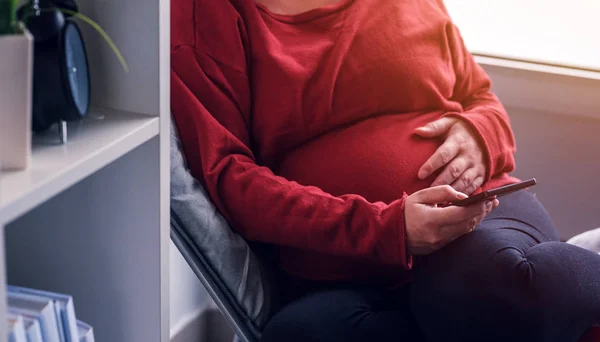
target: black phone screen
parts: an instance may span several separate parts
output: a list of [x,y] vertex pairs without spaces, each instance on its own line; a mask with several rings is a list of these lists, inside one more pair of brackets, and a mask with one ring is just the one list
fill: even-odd
[[522,190],[537,184],[537,182],[535,178],[525,181],[519,183],[511,184],[488,190],[460,201],[453,202],[449,205],[460,206],[466,206],[470,205],[489,199],[493,197],[498,197],[512,193],[516,191]]

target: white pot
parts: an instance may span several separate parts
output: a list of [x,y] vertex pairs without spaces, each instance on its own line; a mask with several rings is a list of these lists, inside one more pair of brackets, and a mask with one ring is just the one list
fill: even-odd
[[0,35],[0,169],[4,171],[24,169],[29,165],[31,153],[31,127],[32,105],[32,86],[33,78],[32,74],[33,62],[33,37],[28,33],[11,35]]

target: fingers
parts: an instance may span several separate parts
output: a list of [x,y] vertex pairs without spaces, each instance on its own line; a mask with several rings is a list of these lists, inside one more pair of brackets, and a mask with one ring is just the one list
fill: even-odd
[[447,133],[447,131],[459,120],[456,118],[448,117],[444,117],[444,118],[434,121],[424,126],[415,129],[415,133],[420,136],[426,138],[431,138],[443,135]]
[[471,232],[476,229],[486,216],[494,209],[499,205],[498,199],[494,199],[485,203],[485,208],[484,212],[476,216],[468,218],[467,220],[449,226],[445,231],[453,237],[453,239],[460,236]]
[[441,208],[433,215],[432,219],[439,225],[454,225],[463,223],[470,219],[481,215],[489,211],[494,208],[494,201],[498,201],[495,199],[476,203],[466,207],[452,206]]
[[416,202],[433,206],[440,203],[449,202],[467,198],[467,195],[457,191],[447,184],[442,186],[432,187],[421,190],[413,194]]
[[434,172],[441,167],[447,164],[451,161],[459,154],[460,148],[458,144],[453,140],[449,139],[437,149],[435,153],[427,160],[421,168],[418,173],[418,177],[421,179],[425,179]]
[[456,224],[443,227],[442,232],[444,240],[450,242],[461,236],[469,233],[476,229],[476,228],[481,222],[485,217],[487,213],[468,219],[467,221]]
[[470,195],[482,185],[484,180],[484,176],[482,172],[476,168],[472,167],[466,170],[456,179],[455,179],[451,185],[453,188],[468,195]]
[[[473,216],[467,217],[464,221],[448,224],[442,224],[436,233],[431,236],[432,241],[436,250],[448,244],[461,236],[469,233],[476,229],[476,228],[481,222],[499,203],[497,199],[494,199],[487,204],[483,203],[472,206],[473,211],[468,214]],[[483,204],[483,211],[481,210],[482,204]],[[479,213],[476,215],[472,215],[474,213]]]
[[[444,169],[437,177],[434,181],[431,186],[445,185],[454,183],[458,179],[466,173],[472,169],[468,169],[470,162],[465,158],[460,156],[453,159]],[[453,186],[456,190],[463,192],[467,188],[458,189]]]

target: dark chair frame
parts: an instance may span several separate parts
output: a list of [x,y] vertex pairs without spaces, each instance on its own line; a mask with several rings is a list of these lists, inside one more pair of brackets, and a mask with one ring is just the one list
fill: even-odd
[[171,239],[202,284],[236,334],[238,339],[243,342],[259,342],[261,333],[244,313],[244,312],[231,293],[200,251],[195,246],[183,228],[181,222],[175,213],[171,209],[171,226],[170,235]]

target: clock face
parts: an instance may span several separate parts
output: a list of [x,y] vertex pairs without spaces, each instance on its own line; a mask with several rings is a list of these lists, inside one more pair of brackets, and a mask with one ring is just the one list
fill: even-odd
[[67,21],[64,31],[64,59],[66,68],[67,86],[69,87],[71,98],[81,116],[87,114],[90,102],[90,90],[88,66],[83,39],[78,28],[73,22]]

